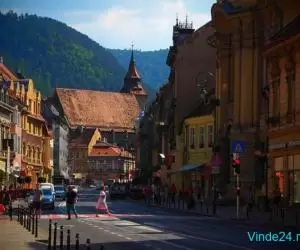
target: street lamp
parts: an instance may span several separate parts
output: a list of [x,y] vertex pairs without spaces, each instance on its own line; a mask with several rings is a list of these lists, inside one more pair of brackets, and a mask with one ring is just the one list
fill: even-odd
[[268,134],[270,121],[269,99],[269,95],[270,89],[268,85],[267,85],[263,87],[262,91],[262,95],[267,105],[267,120],[266,118],[267,126],[266,141],[264,151],[264,161],[265,179],[265,190],[266,194],[265,195],[265,201],[266,209],[267,213],[269,210],[269,206],[268,189],[268,161],[269,143],[269,138]]

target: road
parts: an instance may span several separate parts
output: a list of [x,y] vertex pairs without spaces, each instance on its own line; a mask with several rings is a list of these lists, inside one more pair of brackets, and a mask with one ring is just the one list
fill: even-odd
[[92,245],[92,249],[98,249],[102,244],[108,250],[128,249],[133,250],[200,250],[230,250],[273,249],[277,250],[286,249],[295,249],[296,244],[291,245],[281,242],[258,242],[254,243],[250,241],[247,232],[270,232],[269,228],[257,228],[254,226],[241,225],[232,221],[224,221],[211,217],[188,215],[185,213],[164,211],[158,207],[149,207],[141,203],[124,200],[113,200],[108,202],[112,214],[111,216],[103,215],[99,217],[95,217],[95,204],[99,191],[95,190],[84,190],[79,193],[79,200],[77,204],[77,210],[80,214],[79,219],[66,220],[64,202],[57,202],[55,211],[47,211],[42,217],[39,224],[42,229],[47,230],[49,218],[61,225],[66,229],[70,229],[72,233],[72,243],[74,243],[74,234],[79,232],[80,238],[80,243],[84,244],[87,238],[90,238]]

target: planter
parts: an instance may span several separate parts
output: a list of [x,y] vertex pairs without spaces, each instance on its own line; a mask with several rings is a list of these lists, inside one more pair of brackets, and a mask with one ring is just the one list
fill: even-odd
[[24,184],[25,182],[25,178],[23,177],[19,177],[18,176],[17,181],[19,184]]
[[32,180],[33,179],[29,176],[26,176],[25,179],[25,183],[30,184]]

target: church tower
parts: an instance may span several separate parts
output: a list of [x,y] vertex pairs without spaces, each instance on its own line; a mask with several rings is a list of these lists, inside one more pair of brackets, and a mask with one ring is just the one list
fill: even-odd
[[124,83],[122,89],[119,91],[122,93],[130,93],[135,95],[140,105],[140,107],[143,107],[145,103],[148,96],[147,92],[145,90],[142,85],[141,78],[137,70],[134,57],[133,49],[133,45],[132,44],[131,56],[129,64],[128,70],[124,78]]

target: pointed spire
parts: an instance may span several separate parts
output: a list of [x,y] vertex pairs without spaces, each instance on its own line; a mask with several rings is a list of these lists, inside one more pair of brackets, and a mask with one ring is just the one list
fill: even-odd
[[133,53],[134,49],[134,45],[132,41],[131,48],[131,56],[130,63],[134,62],[134,55]]
[[139,73],[138,72],[136,68],[134,57],[134,52],[133,54],[134,49],[134,45],[132,42],[131,49],[131,55],[128,71],[126,75],[126,78],[136,79],[140,79]]

